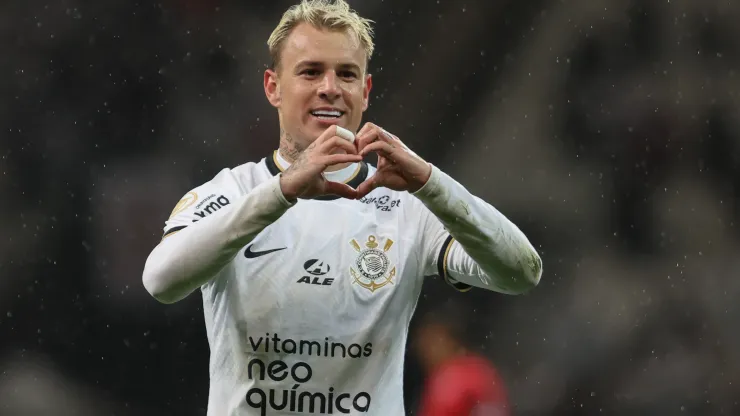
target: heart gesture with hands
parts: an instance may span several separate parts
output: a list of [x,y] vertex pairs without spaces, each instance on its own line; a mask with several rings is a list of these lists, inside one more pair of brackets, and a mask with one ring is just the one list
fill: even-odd
[[343,183],[328,181],[322,173],[330,166],[359,162],[363,159],[359,154],[354,144],[339,135],[336,126],[331,126],[309,145],[280,177],[280,186],[284,196],[289,201],[294,201],[299,198],[310,199],[325,195],[336,195],[350,199],[356,199],[357,191],[348,185]]
[[[372,123],[366,123],[357,135],[353,143],[345,138],[337,130],[337,126],[331,126],[306,148],[289,168],[281,174],[280,181],[281,190],[288,201],[294,201],[299,198],[308,199],[330,194],[350,199],[360,199],[378,187],[384,187],[397,191],[415,192],[425,184],[431,175],[431,166],[408,148],[398,138]],[[354,189],[346,184],[326,180],[323,173],[330,166],[361,161],[363,157],[374,151],[378,156],[377,172]]]
[[418,191],[429,179],[432,169],[430,165],[407,147],[399,138],[376,125],[371,123],[366,123],[357,135],[355,145],[360,155],[364,157],[371,152],[375,152],[378,156],[377,172],[357,187],[357,199],[361,198],[379,187],[385,187],[397,191],[407,191],[411,193]]

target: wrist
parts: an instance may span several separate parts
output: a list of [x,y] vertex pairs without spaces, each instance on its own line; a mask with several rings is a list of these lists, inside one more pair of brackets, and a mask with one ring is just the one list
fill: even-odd
[[426,187],[430,180],[432,175],[432,165],[426,161],[426,170],[421,174],[414,177],[415,181],[408,191],[409,193],[414,194],[418,192],[422,189]]
[[418,189],[411,193],[418,198],[422,199],[422,200],[436,197],[441,192],[439,184],[440,177],[442,173],[439,169],[432,165],[433,164],[428,163],[429,169],[430,167],[429,176],[426,182]]
[[297,196],[295,192],[291,190],[288,184],[288,179],[287,181],[282,172],[279,175],[279,186],[283,196],[289,203],[295,203],[297,200]]

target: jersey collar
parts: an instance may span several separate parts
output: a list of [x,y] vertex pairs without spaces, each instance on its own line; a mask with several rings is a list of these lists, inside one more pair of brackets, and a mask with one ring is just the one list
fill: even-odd
[[[346,183],[351,187],[356,188],[367,179],[369,169],[367,164],[364,161],[359,163],[354,163],[345,168],[338,171],[325,172],[324,175],[328,180]],[[272,157],[265,158],[267,168],[273,176],[285,171],[290,165],[280,154],[278,150],[274,150]],[[340,197],[332,195],[326,195],[313,199],[322,200],[334,200]]]

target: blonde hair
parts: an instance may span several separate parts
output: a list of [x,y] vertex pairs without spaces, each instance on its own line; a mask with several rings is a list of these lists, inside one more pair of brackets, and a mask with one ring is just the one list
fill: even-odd
[[293,5],[284,13],[279,23],[270,36],[267,42],[272,61],[272,67],[276,69],[280,62],[280,55],[283,43],[295,27],[302,23],[308,23],[316,28],[341,31],[346,31],[356,36],[365,52],[367,62],[371,57],[374,49],[372,21],[361,17],[343,0],[302,0],[300,4]]

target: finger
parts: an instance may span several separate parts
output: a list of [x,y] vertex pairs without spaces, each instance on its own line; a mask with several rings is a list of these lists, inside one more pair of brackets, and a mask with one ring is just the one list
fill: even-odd
[[[381,140],[389,142],[389,143],[394,141],[394,136],[386,130],[381,127],[372,124],[372,127],[362,133],[362,135],[375,135],[377,140]],[[358,135],[359,137],[361,135],[359,132]]]
[[335,150],[340,149],[344,151],[349,154],[357,154],[357,150],[354,145],[345,139],[339,136],[335,136],[331,138],[320,144],[318,149],[321,154],[331,154]]
[[333,154],[331,155],[326,155],[320,159],[322,164],[327,167],[343,163],[357,163],[362,161],[362,157],[358,155],[350,154]]
[[400,140],[399,138],[392,133],[385,129],[381,127],[379,129],[388,139],[392,141],[395,140]]
[[384,141],[388,143],[401,143],[399,139],[390,133],[386,130],[378,126],[374,126],[374,128],[368,131],[361,137],[358,135],[360,143],[358,146],[358,150],[362,151],[361,150],[370,143],[377,141]]
[[356,197],[357,199],[361,198],[365,196],[380,186],[380,182],[378,181],[378,177],[375,175],[363,182],[357,187],[356,192]]
[[392,161],[395,160],[391,157],[395,149],[390,143],[383,141],[375,141],[362,149],[360,155],[364,157],[371,152],[377,152],[380,156],[388,158]]
[[386,167],[391,163],[387,158],[380,156],[378,156],[377,163],[377,167],[376,165],[377,170],[380,170]]
[[[380,128],[372,123],[366,123],[361,130],[357,133],[356,138],[356,142],[364,138],[364,141],[370,140],[365,136],[372,136],[376,134]],[[377,140],[377,137],[373,137],[372,141]],[[363,145],[367,145],[367,141]],[[360,149],[359,144],[357,149]]]
[[398,137],[384,129],[381,129],[384,134],[385,135],[386,135],[389,140],[389,142],[399,146],[408,152],[415,156],[418,156],[407,146]]
[[354,154],[358,154],[357,150],[354,145],[345,139],[338,136],[335,136],[323,142],[319,147],[318,150],[321,154],[329,154],[333,153],[337,150],[343,150],[347,153]]
[[361,152],[368,145],[373,142],[377,140],[378,131],[375,129],[368,131],[362,135],[358,135],[356,141],[356,146],[359,152]]
[[331,138],[335,136],[337,136],[337,125],[333,125],[329,127],[314,141],[315,146],[319,146]]
[[358,137],[369,132],[370,131],[376,128],[377,126],[372,123],[368,122],[367,122],[357,134]]
[[380,134],[379,133],[379,138],[382,140],[389,142],[389,143],[395,141],[393,140],[398,140],[395,136],[386,130],[382,128],[379,127],[378,130]]
[[346,198],[351,199],[357,199],[357,191],[348,185],[343,183],[328,181],[325,184],[324,193],[326,194],[335,195]]
[[336,135],[343,138],[353,144],[356,138],[355,134],[349,130],[339,126],[337,126],[336,129]]

